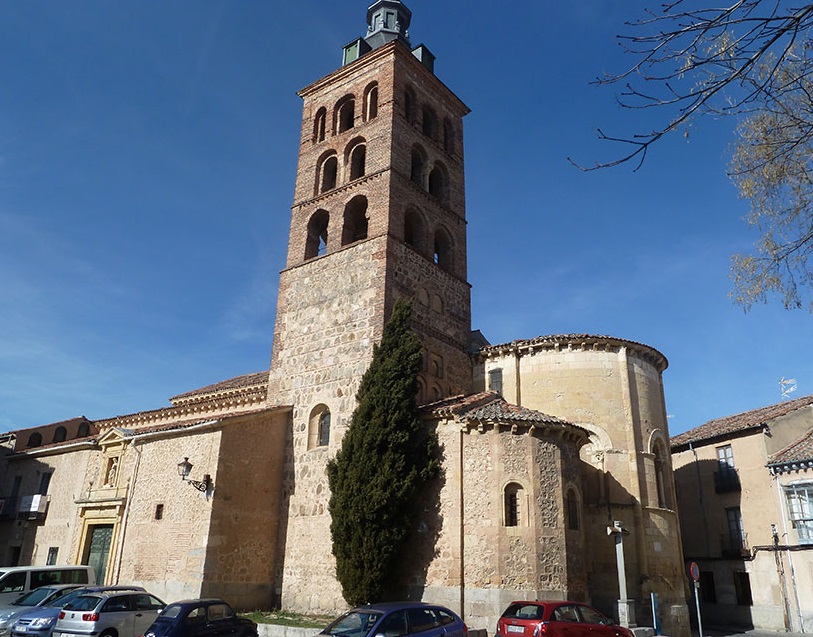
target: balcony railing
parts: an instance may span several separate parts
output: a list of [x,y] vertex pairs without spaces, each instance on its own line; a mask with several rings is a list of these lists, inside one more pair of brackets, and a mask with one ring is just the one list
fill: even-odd
[[741,492],[741,485],[739,475],[736,469],[733,468],[715,472],[714,475],[715,493]]
[[731,559],[736,558],[740,558],[749,556],[750,552],[747,538],[747,534],[743,533],[742,535],[721,534],[720,538],[721,546],[721,551],[722,557]]

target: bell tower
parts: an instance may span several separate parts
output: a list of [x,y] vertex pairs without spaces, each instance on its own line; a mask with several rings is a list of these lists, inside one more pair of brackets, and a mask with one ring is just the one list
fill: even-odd
[[270,377],[270,401],[292,407],[292,436],[286,488],[287,538],[283,538],[285,571],[279,584],[283,608],[301,608],[305,599],[310,610],[332,611],[343,606],[330,545],[326,461],[335,455],[354,409],[356,392],[395,300],[404,297],[412,300],[413,326],[424,347],[424,367],[419,377],[421,403],[472,391],[472,365],[470,355],[470,287],[467,281],[465,204],[462,121],[469,109],[433,74],[434,57],[423,44],[412,49],[407,35],[412,13],[401,1],[377,0],[367,11],[368,33],[344,47],[342,67],[298,92],[303,101],[301,136],[286,266],[281,273]]

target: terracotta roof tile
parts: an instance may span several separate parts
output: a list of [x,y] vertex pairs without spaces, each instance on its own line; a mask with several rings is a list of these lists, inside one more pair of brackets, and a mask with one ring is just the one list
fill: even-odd
[[771,457],[768,462],[769,466],[774,465],[800,462],[813,460],[813,428],[803,436],[784,449],[778,452]]
[[576,426],[568,422],[547,414],[508,403],[496,392],[489,391],[470,395],[452,397],[423,406],[422,410],[438,415],[449,415],[468,420],[479,420],[538,423]]
[[671,447],[673,448],[683,445],[727,436],[733,434],[760,428],[768,422],[797,410],[813,404],[813,394],[790,401],[787,401],[738,414],[712,420],[700,426],[671,438]]
[[241,389],[268,383],[269,369],[264,371],[243,375],[235,377],[172,397],[170,400],[173,403],[197,396]]

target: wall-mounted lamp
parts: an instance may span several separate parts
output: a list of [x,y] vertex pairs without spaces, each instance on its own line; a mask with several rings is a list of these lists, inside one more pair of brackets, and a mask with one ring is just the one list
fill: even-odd
[[188,460],[188,457],[184,457],[184,460],[177,465],[179,476],[180,474],[181,479],[189,484],[199,491],[205,493],[209,493],[214,487],[213,483],[209,474],[204,474],[202,481],[187,479],[193,466]]

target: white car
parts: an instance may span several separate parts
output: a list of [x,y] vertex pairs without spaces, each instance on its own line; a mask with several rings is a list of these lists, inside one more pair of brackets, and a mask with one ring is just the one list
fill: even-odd
[[163,601],[146,592],[120,591],[110,592],[88,593],[63,606],[51,637],[139,637],[149,628],[165,605]]

